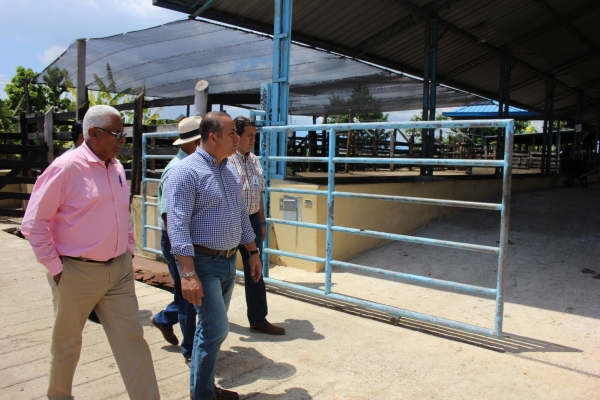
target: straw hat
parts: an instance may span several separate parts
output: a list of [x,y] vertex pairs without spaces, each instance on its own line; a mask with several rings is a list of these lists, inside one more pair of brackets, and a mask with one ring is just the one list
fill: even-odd
[[199,127],[202,120],[201,116],[194,116],[192,117],[188,117],[181,120],[178,127],[179,135],[179,139],[174,142],[173,145],[179,145],[183,144],[197,140],[201,138]]

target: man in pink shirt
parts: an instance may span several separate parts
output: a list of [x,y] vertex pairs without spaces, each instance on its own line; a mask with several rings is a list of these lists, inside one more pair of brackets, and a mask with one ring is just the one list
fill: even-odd
[[73,399],[71,394],[73,378],[81,349],[83,328],[90,311],[95,310],[104,328],[130,398],[144,400],[160,398],[149,347],[143,337],[134,285],[132,262],[134,238],[129,219],[129,191],[123,167],[116,158],[126,140],[119,112],[112,107],[100,105],[90,108],[83,120],[84,143],[74,150],[56,159],[36,181],[22,224],[22,232],[29,240],[38,261],[47,268],[48,281],[52,289],[55,321],[52,337],[49,384],[47,395],[49,399]]

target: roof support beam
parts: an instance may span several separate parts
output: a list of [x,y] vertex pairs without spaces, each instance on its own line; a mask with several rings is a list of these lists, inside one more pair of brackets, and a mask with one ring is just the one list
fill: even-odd
[[[410,27],[415,23],[418,23],[416,15],[413,13],[403,18],[372,36],[353,48],[357,54],[355,57],[359,57],[368,51],[373,48]],[[449,6],[458,0],[433,0],[424,7],[434,9],[434,12],[445,7]],[[438,41],[442,38],[439,36]]]
[[543,0],[537,0],[537,2],[546,8],[560,23],[560,24],[566,28],[582,43],[591,51],[597,54],[600,54],[600,49],[599,49],[575,28],[572,24],[559,14]]
[[[456,34],[470,41],[486,48],[491,51],[501,55],[505,54],[504,50],[486,42],[482,42],[481,39],[459,27],[442,18],[438,18],[440,24],[448,28]],[[422,15],[430,19],[432,18],[432,14],[427,10],[417,6],[408,0],[390,0],[394,3],[409,9],[414,12]],[[551,75],[524,61],[515,57],[512,57],[514,61],[519,63],[519,64],[535,73],[548,79],[552,79]],[[556,82],[576,93],[578,91],[562,81],[557,80]],[[600,105],[596,99],[589,97],[590,100]]]

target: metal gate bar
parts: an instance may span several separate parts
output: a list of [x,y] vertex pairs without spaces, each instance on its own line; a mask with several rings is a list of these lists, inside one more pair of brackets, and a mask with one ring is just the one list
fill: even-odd
[[[395,317],[404,317],[478,334],[494,337],[501,337],[502,331],[506,258],[508,239],[513,133],[513,120],[478,120],[474,121],[442,121],[386,123],[335,124],[258,127],[261,133],[261,160],[267,186],[266,194],[276,192],[327,196],[328,212],[327,224],[316,224],[270,218],[270,196],[264,196],[267,224],[283,224],[326,231],[326,258],[270,249],[270,229],[268,229],[263,257],[263,271],[265,283],[288,290],[343,302],[360,307],[387,313]],[[333,222],[335,197],[355,198],[500,211],[501,221],[499,246],[495,247],[425,238],[335,226]],[[399,196],[377,195],[335,191],[335,167],[336,163],[354,163],[412,165],[427,165],[471,167],[503,167],[502,200],[501,204]],[[497,254],[499,259],[496,288],[487,288],[380,269],[341,261],[333,259],[333,231],[409,242]],[[503,160],[414,159],[363,158],[335,157],[335,136],[337,131],[376,129],[482,128],[483,127],[505,128],[505,148]],[[496,297],[495,323],[493,329],[477,326],[331,292],[332,266],[389,276],[406,281],[411,281],[448,288],[463,292]],[[328,163],[328,191],[281,188],[270,187],[271,171],[267,164],[282,161],[317,162]],[[293,157],[271,156],[271,136],[278,133],[310,130],[329,130],[329,157]],[[291,257],[325,264],[325,290],[320,290],[269,278],[269,254]],[[173,156],[147,155],[147,138],[173,138],[178,136],[178,132],[148,133],[142,135],[142,249],[155,254],[163,254],[160,250],[148,247],[146,230],[160,231],[159,227],[147,224],[147,207],[157,207],[157,203],[147,202],[147,182],[157,183],[161,180],[146,177],[148,159],[172,159]],[[238,276],[243,277],[243,271],[237,271]]]
[[[263,270],[266,282],[276,287],[345,302],[357,306],[384,312],[394,316],[401,316],[487,336],[501,337],[502,333],[506,256],[508,241],[509,213],[512,166],[513,120],[479,120],[475,121],[438,121],[395,123],[332,124],[258,127],[261,134],[261,157],[267,183],[267,193],[288,193],[327,196],[327,225],[270,218],[270,207],[265,207],[267,224],[281,224],[299,227],[326,230],[326,254],[324,258],[271,249],[269,228],[263,253]],[[455,207],[500,211],[501,217],[499,246],[495,247],[395,234],[337,226],[333,222],[335,197],[356,198]],[[354,163],[434,166],[487,167],[503,169],[502,203],[491,203],[368,194],[335,191],[335,166],[339,163]],[[487,288],[384,270],[333,259],[333,231],[422,244],[489,253],[499,255],[496,288]],[[434,159],[335,157],[335,139],[337,131],[373,129],[399,129],[480,128],[485,127],[505,128],[504,160]],[[494,296],[496,300],[494,328],[491,329],[407,310],[331,292],[332,266],[395,277],[402,280],[423,283],[481,295]],[[272,188],[270,182],[269,163],[282,162],[328,162],[328,191],[281,188]],[[329,130],[329,157],[295,157],[271,156],[269,143],[271,135],[287,132]],[[323,291],[269,278],[268,254],[291,257],[325,264],[325,287]],[[265,196],[266,203],[270,201],[269,196]]]

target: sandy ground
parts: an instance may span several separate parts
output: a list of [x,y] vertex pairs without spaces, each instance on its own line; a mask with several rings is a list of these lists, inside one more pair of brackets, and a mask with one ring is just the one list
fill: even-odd
[[[243,287],[236,285],[230,311],[230,334],[223,346],[217,368],[217,382],[223,387],[238,391],[243,399],[448,399],[481,398],[522,399],[597,399],[600,392],[600,215],[600,184],[588,188],[556,189],[515,194],[513,198],[504,332],[505,338],[497,340],[469,335],[404,319],[396,326],[387,323],[387,316],[305,298],[286,292],[269,293],[270,321],[286,328],[286,336],[272,337],[248,332]],[[0,231],[0,327],[0,399],[43,399],[47,382],[49,340],[53,322],[50,292],[42,267],[36,262],[28,242]],[[491,328],[493,319],[493,300],[400,282],[393,279],[335,270],[333,291]],[[494,285],[496,263],[490,255],[395,242],[352,259],[356,263],[489,287]],[[165,291],[136,282],[142,324],[153,356],[162,396],[166,399],[188,399],[189,373],[177,346],[169,346],[148,319],[168,303],[172,295]],[[122,399],[127,397],[101,326],[88,323],[84,330],[84,346],[72,393],[79,399]],[[494,245],[498,239],[498,213],[482,211],[460,211],[419,231],[419,236]],[[270,277],[322,288],[325,274],[310,274],[290,267],[274,267]]]

